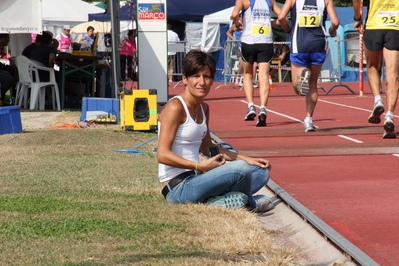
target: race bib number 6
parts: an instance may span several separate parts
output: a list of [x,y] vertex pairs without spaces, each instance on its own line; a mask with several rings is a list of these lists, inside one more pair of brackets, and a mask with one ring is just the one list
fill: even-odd
[[254,22],[252,26],[252,34],[255,35],[270,35],[271,27],[260,23],[256,23]]
[[299,27],[318,27],[320,24],[320,17],[317,11],[302,11],[300,12],[299,13]]
[[377,26],[394,26],[399,27],[399,11],[378,11],[377,14]]

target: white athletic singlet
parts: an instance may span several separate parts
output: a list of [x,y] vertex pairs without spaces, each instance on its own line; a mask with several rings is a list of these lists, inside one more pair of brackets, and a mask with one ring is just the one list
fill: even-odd
[[[196,123],[192,117],[191,117],[186,104],[180,96],[176,96],[181,102],[185,110],[186,114],[186,120],[183,124],[179,125],[174,141],[172,145],[171,150],[178,155],[184,158],[195,162],[199,162],[199,151],[201,143],[207,132],[206,117],[201,104],[201,109],[203,120],[201,124]],[[178,168],[166,165],[159,163],[159,169],[158,173],[159,175],[159,179],[161,183],[172,179],[182,172],[189,171],[186,169]],[[158,137],[161,131],[161,124],[162,123],[158,122]]]
[[273,43],[273,36],[271,24],[271,16],[272,8],[270,0],[251,0],[248,9],[244,10],[242,14],[242,21],[243,25],[242,36],[241,42],[248,44]]

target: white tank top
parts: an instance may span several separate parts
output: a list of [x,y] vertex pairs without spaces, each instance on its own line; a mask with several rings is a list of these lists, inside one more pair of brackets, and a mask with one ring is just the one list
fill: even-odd
[[248,44],[273,43],[273,36],[271,24],[271,13],[272,9],[270,0],[250,0],[250,6],[244,11],[242,16],[243,30],[241,42]]
[[[180,96],[176,96],[181,102],[185,110],[186,114],[186,120],[183,124],[179,125],[174,141],[172,145],[171,150],[178,155],[184,158],[195,162],[199,162],[199,151],[201,143],[207,132],[206,118],[201,104],[201,109],[203,120],[201,124],[196,123],[192,117],[191,117],[186,104]],[[161,183],[172,179],[179,174],[190,170],[186,169],[178,168],[166,165],[159,163],[159,169],[158,173],[159,175],[159,179]],[[161,124],[162,123],[158,122],[158,136],[161,131]]]

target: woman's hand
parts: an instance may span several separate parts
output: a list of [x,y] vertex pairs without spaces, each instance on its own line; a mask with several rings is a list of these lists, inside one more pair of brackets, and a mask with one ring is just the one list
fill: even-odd
[[[198,170],[202,172],[206,172],[213,169],[226,163],[226,160],[224,159],[222,154],[217,154],[217,155],[208,159],[204,162],[199,163],[198,166]],[[218,161],[220,158],[220,162]]]
[[269,161],[270,160],[268,160],[261,158],[252,158],[250,157],[246,159],[246,161],[249,165],[253,165],[258,166],[262,168],[268,168],[269,170],[271,169],[271,165]]

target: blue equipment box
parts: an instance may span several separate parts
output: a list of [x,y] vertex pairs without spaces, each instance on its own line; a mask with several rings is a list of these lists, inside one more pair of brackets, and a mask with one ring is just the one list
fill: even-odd
[[104,122],[111,121],[116,123],[120,121],[120,104],[118,98],[109,98],[87,97],[82,97],[82,114],[79,121],[90,121],[95,120],[99,122]]
[[0,135],[7,134],[18,133],[22,132],[22,127],[20,111],[20,106],[10,106],[8,107],[0,107]]

